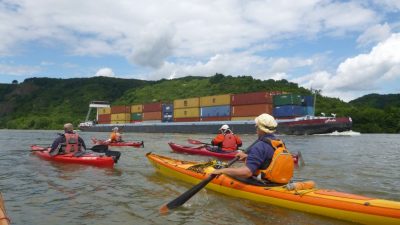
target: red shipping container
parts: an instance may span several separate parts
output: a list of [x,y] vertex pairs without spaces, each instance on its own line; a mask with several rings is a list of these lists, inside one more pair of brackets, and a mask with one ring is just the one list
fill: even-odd
[[151,103],[143,104],[143,112],[161,112],[162,110],[162,104],[161,102],[157,102],[155,103]]
[[193,117],[191,118],[174,118],[174,122],[195,122],[200,121],[200,118],[198,117]]
[[111,106],[111,114],[126,113],[130,113],[131,109],[131,107],[129,106],[122,105],[120,106]]
[[246,105],[232,106],[231,113],[232,117],[242,117],[257,116],[263,113],[267,113],[271,115],[272,115],[273,109],[273,105],[271,104],[256,104],[252,105]]
[[157,112],[145,112],[141,115],[143,115],[142,117],[143,121],[150,120],[161,120],[162,116],[162,115],[161,111]]
[[272,104],[273,100],[272,95],[273,97],[272,93],[268,92],[255,92],[251,93],[235,94],[231,96],[231,105],[246,105],[259,104],[268,103]]
[[101,114],[99,115],[98,116],[98,122],[109,122],[107,123],[111,122],[111,114]]
[[229,117],[205,117],[200,119],[200,121],[230,121],[231,119],[231,117],[227,116]]

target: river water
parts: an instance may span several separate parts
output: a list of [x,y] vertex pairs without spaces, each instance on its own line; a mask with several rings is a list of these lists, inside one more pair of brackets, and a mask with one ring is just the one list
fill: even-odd
[[[89,166],[65,164],[43,161],[30,153],[29,146],[33,144],[48,146],[60,131],[42,131],[0,130],[0,190],[3,194],[7,210],[13,224],[47,225],[64,224],[78,225],[89,224],[103,225],[108,224],[122,225],[127,224],[228,224],[351,224],[347,222],[236,198],[203,189],[183,206],[166,215],[160,215],[158,211],[162,205],[174,199],[194,185],[164,177],[157,173],[144,156],[149,151],[181,159],[207,161],[208,157],[184,155],[171,153],[167,143],[171,141],[183,144],[190,138],[208,142],[212,136],[206,135],[124,133],[124,140],[143,140],[146,148],[118,147],[123,156],[114,168],[100,168]],[[400,201],[400,134],[363,134],[355,136],[280,136],[292,152],[301,151],[307,165],[295,171],[296,177],[301,178],[313,179],[320,188],[330,189],[392,200]],[[91,137],[102,139],[107,137],[107,133],[98,133],[80,132],[89,147]],[[254,141],[256,135],[243,135],[244,147]]]

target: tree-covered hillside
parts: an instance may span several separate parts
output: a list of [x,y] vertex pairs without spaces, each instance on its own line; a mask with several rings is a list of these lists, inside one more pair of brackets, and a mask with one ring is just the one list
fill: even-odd
[[44,78],[33,78],[27,79],[21,84],[0,85],[0,128],[23,129],[59,129],[62,124],[66,122],[71,122],[77,124],[84,119],[88,110],[88,104],[93,100],[106,100],[113,102],[122,96],[125,91],[135,87],[139,87],[149,82],[138,80],[131,80],[101,77],[96,77],[92,78],[56,79]]
[[[313,94],[310,90],[300,87],[296,84],[283,80],[261,80],[255,79],[250,76],[244,76],[234,77],[217,74],[210,77],[201,77],[191,76],[170,80],[148,81],[102,77],[65,79],[35,78],[30,78],[19,84],[0,84],[0,128],[19,129],[59,129],[64,122],[72,122],[76,125],[84,120],[88,109],[89,102],[96,100],[107,100],[113,105],[119,105],[124,104],[128,105],[155,102],[171,102],[175,99],[233,93],[231,94],[261,91],[282,91],[306,95]],[[332,112],[339,116],[351,116],[353,120],[353,130],[365,133],[369,132],[376,133],[400,133],[400,95],[383,95],[371,94],[347,103],[335,98],[324,97],[319,91],[316,95],[316,114],[324,113],[329,116]]]

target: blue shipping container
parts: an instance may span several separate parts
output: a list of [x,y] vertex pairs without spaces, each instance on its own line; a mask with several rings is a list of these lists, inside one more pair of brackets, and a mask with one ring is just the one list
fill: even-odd
[[278,118],[283,117],[303,116],[304,116],[306,112],[304,109],[306,107],[295,105],[287,105],[285,106],[280,106],[274,107],[273,112],[273,116]]
[[225,117],[230,116],[231,112],[231,106],[229,105],[222,105],[224,106],[219,106],[201,107],[200,110],[200,117],[204,118],[207,117]]
[[314,96],[302,96],[302,105],[305,106],[314,106]]
[[162,112],[165,113],[173,113],[173,104],[162,104]]
[[173,112],[163,112],[162,115],[162,122],[173,122]]
[[312,106],[305,106],[307,107],[303,107],[303,114],[305,115],[309,115],[314,116],[315,114],[314,107]]

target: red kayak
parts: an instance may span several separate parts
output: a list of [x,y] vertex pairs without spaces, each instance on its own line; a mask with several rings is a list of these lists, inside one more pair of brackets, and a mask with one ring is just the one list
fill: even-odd
[[66,163],[82,164],[103,167],[113,167],[114,163],[115,163],[113,158],[111,156],[99,155],[92,153],[87,153],[81,156],[77,157],[72,154],[67,154],[51,156],[49,153],[50,148],[47,148],[35,145],[32,145],[31,148],[32,152],[39,157],[46,160],[59,162]]
[[[207,156],[212,156],[220,159],[224,159],[229,160],[234,158],[237,153],[237,151],[235,151],[227,153],[222,153],[210,151],[203,145],[198,147],[181,145],[170,142],[169,145],[174,152],[192,154]],[[299,164],[298,163],[298,154],[292,154],[295,165]]]
[[103,140],[99,140],[93,137],[91,139],[93,144],[100,145],[116,146],[119,147],[126,146],[130,146],[139,148],[140,147],[144,147],[144,142],[142,141],[136,141],[124,142],[126,141],[120,142],[110,142]]

